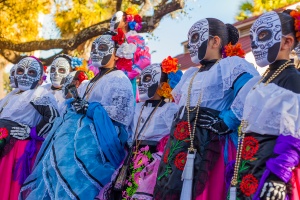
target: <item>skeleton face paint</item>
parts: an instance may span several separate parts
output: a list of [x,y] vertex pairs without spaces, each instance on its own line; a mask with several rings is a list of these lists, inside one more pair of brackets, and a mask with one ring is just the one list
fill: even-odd
[[58,88],[61,87],[63,82],[64,82],[64,78],[69,74],[70,70],[70,64],[66,59],[62,57],[57,57],[52,63],[50,69],[50,79],[52,83],[53,86]]
[[112,18],[110,24],[110,29],[111,31],[115,31],[118,27],[123,18],[124,13],[121,11],[119,11],[115,13]]
[[160,64],[152,64],[144,69],[141,73],[141,78],[138,86],[140,98],[140,100],[144,101],[152,98],[155,94],[158,88],[158,84],[159,85],[162,73]]
[[42,68],[39,63],[36,59],[29,57],[25,57],[27,58],[23,58],[17,65],[17,68],[15,74],[15,75],[17,86],[21,91],[25,91],[30,89],[34,89],[37,85],[42,75]]
[[15,73],[17,66],[18,65],[14,65],[10,70],[10,74],[9,78],[10,82],[10,87],[12,88],[16,88],[17,86],[16,87],[15,77]]
[[207,20],[208,19],[202,19],[194,24],[190,29],[188,35],[188,50],[189,50],[192,62],[196,64],[199,64],[200,62],[205,56],[207,48],[207,45],[209,37],[209,24]]
[[282,32],[281,27],[281,23],[279,17],[277,13],[273,11],[264,14],[255,21],[250,30],[251,46],[256,62],[260,67],[264,67],[275,62],[279,52],[281,44]]
[[110,35],[102,35],[95,40],[92,45],[92,49],[90,54],[90,58],[92,61],[92,65],[96,67],[101,67],[107,64],[109,61],[114,51],[115,45],[114,41],[112,40],[112,36]]
[[77,71],[72,71],[74,72],[71,72],[66,76],[64,80],[65,80],[62,86],[62,90],[64,98],[66,99],[71,98],[71,95],[69,94],[68,87],[72,82],[75,76]]

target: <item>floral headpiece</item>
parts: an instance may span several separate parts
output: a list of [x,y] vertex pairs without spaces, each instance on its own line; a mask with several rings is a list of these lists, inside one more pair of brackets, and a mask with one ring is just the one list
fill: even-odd
[[71,65],[72,69],[76,69],[74,68],[82,66],[83,62],[83,58],[73,57],[71,57]]
[[225,46],[223,50],[222,55],[223,58],[235,56],[238,56],[242,58],[245,58],[245,52],[242,48],[241,43],[237,43],[236,45],[232,45],[230,42],[229,44]]
[[[95,76],[94,72],[87,67],[87,63],[86,61],[82,62],[83,59],[81,59],[81,65],[75,67],[75,71],[83,71],[87,77],[87,78],[88,79],[84,79],[84,76],[82,75],[81,74],[82,80],[90,80]],[[79,63],[78,61],[77,63]]]
[[181,70],[179,70],[180,66],[180,64],[178,64],[178,60],[177,58],[173,58],[170,56],[169,56],[163,60],[161,64],[162,70],[162,72],[166,73],[168,75],[168,79],[167,82],[163,82],[161,88],[157,90],[157,94],[164,97],[172,100],[173,98],[171,93],[172,91],[172,89],[174,89],[180,80],[183,74]]
[[293,17],[295,21],[294,24],[294,28],[296,32],[296,37],[298,42],[300,42],[300,6],[298,6],[297,5],[296,10],[291,11],[290,16],[292,16]]
[[117,68],[124,71],[124,70],[129,72],[133,70],[132,69],[133,61],[132,60],[137,47],[136,46],[136,45],[132,43],[128,43],[125,36],[124,31],[123,33],[122,29],[118,28],[117,30],[117,34],[114,36],[112,36],[112,40],[114,40],[119,46],[118,50],[117,48],[116,56],[119,57],[119,58],[116,63]]
[[128,22],[128,26],[130,30],[134,30],[138,31],[142,29],[142,18],[138,13],[138,8],[133,6],[132,7],[128,7],[125,12],[126,14],[126,21]]

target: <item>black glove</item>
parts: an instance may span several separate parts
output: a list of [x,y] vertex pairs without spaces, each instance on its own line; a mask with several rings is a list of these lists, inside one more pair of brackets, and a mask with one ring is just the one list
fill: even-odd
[[20,124],[20,127],[12,127],[10,133],[10,135],[17,139],[22,140],[29,138],[31,129],[30,128],[29,126],[22,124]]
[[260,196],[261,199],[270,200],[284,200],[287,194],[287,188],[285,183],[275,175],[273,174],[271,174],[268,178],[264,185],[262,190]]
[[201,110],[198,117],[197,123],[198,123],[200,127],[213,131],[214,133],[221,134],[226,134],[232,132],[222,119],[221,119],[213,114],[209,111],[203,110]]
[[72,102],[73,109],[77,112],[75,113],[81,114],[85,114],[88,108],[88,104],[89,105],[87,101],[80,99],[76,99],[76,100]]

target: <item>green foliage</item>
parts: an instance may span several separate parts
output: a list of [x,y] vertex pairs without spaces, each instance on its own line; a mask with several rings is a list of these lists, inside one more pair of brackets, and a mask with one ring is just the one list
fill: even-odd
[[237,21],[241,21],[253,16],[256,16],[269,11],[283,7],[299,2],[299,0],[254,0],[252,1],[247,1],[242,3],[239,8],[239,11],[236,17],[235,17]]

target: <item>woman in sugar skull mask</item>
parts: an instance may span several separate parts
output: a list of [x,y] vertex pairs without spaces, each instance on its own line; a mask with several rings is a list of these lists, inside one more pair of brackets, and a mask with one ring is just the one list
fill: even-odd
[[[254,78],[248,82],[240,92],[233,104],[233,108],[242,120],[242,126],[239,138],[240,142],[237,155],[234,176],[232,182],[230,199],[275,199],[279,200],[290,199],[298,199],[299,195],[299,175],[291,181],[293,173],[299,174],[299,168],[294,169],[299,164],[300,154],[300,111],[299,107],[300,101],[300,74],[295,68],[295,66],[289,58],[292,49],[296,46],[300,39],[295,37],[299,35],[300,27],[294,27],[294,20],[292,16],[296,15],[300,16],[300,12],[294,11],[285,11],[279,14],[273,11],[264,14],[255,21],[250,30],[250,37],[252,41],[251,47],[257,64],[261,67],[270,66],[260,79],[260,77]],[[293,186],[293,190],[292,194],[287,194],[288,185]]]
[[[173,69],[172,72],[168,71],[166,66],[159,64],[152,64],[147,67],[141,72],[141,76],[138,87],[139,89],[141,102],[136,105],[134,117],[133,121],[130,127],[133,133],[132,147],[122,167],[114,185],[114,191],[111,193],[114,195],[114,199],[118,199],[116,196],[117,192],[121,190],[122,195],[119,196],[119,199],[125,199],[131,198],[136,199],[152,199],[157,175],[157,170],[164,147],[167,141],[174,115],[179,110],[176,104],[172,102],[167,103],[165,99],[172,98],[170,94],[171,90],[162,92],[165,84],[172,82],[172,87],[174,88],[181,78],[182,72],[179,70],[177,65],[173,65]],[[110,199],[107,197],[103,197],[99,199]]]
[[91,51],[91,59],[94,66],[100,64],[100,72],[92,80],[83,82],[78,89],[79,97],[75,92],[72,99],[67,100],[67,110],[62,119],[58,120],[49,134],[53,139],[46,138],[50,145],[44,144],[42,148],[43,153],[39,154],[36,160],[34,172],[28,177],[21,190],[21,199],[41,199],[46,196],[52,199],[94,199],[99,193],[103,186],[109,182],[114,171],[118,168],[125,156],[125,151],[124,146],[128,138],[127,129],[132,119],[134,110],[133,109],[134,101],[132,88],[129,80],[123,72],[115,69],[115,62],[119,58],[115,57],[116,45],[112,39],[112,35],[109,33],[101,36],[94,41],[94,45],[98,52]]
[[12,95],[7,95],[0,103],[0,136],[1,134],[0,141],[1,146],[0,153],[0,185],[2,189],[0,195],[0,199],[17,199],[22,184],[30,172],[36,154],[43,138],[48,132],[50,130],[55,119],[58,115],[56,103],[52,94],[47,94],[47,92],[44,88],[39,86],[42,82],[43,66],[35,57],[24,57],[16,66],[16,73],[15,71],[16,86],[20,89]]
[[[131,81],[135,95],[137,91],[136,84],[136,77],[138,77],[143,69],[151,63],[151,56],[149,52],[149,48],[146,45],[143,37],[139,36],[136,31],[141,30],[142,26],[142,18],[138,14],[138,10],[134,7],[128,7],[125,12],[121,11],[116,12],[113,16],[110,23],[110,31],[116,31],[120,29],[124,32],[128,43],[136,44],[137,48],[134,54],[133,63],[132,68],[128,69],[127,65],[122,58],[117,61],[117,68],[124,71],[127,75]],[[136,96],[138,101],[138,93]]]
[[172,125],[170,137],[158,170],[158,176],[154,194],[154,199],[180,199],[184,200],[197,199],[207,199],[222,200],[226,198],[225,171],[226,164],[231,160],[233,160],[235,155],[236,133],[237,128],[240,122],[233,113],[230,108],[231,104],[241,87],[254,75],[259,75],[254,67],[243,59],[239,57],[227,54],[226,56],[233,56],[222,59],[222,49],[237,48],[227,44],[236,44],[239,38],[237,30],[230,24],[225,24],[218,19],[210,18],[206,18],[195,23],[190,29],[188,35],[188,46],[190,53],[192,62],[203,65],[199,68],[193,67],[186,71],[179,83],[172,92],[173,97],[180,107],[179,111]]
[[64,82],[67,75],[74,70],[76,66],[79,66],[83,63],[74,62],[74,60],[79,60],[78,58],[69,56],[64,54],[62,54],[55,57],[51,65],[50,66],[50,77],[51,83],[47,84],[42,87],[44,87],[55,96],[58,105],[58,109],[60,113],[62,112],[64,104],[65,99],[64,99],[62,91],[62,86]]

